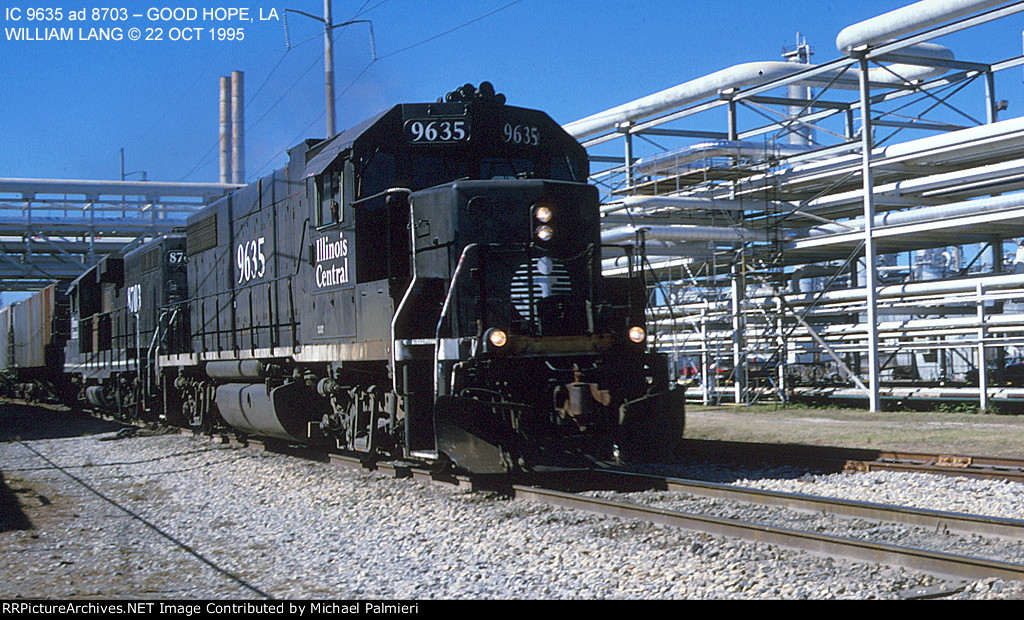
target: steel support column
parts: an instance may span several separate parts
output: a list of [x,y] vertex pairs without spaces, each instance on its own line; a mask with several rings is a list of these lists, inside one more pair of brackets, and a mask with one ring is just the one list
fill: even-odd
[[980,411],[985,412],[988,408],[988,386],[987,365],[985,351],[985,341],[986,337],[985,320],[984,295],[984,286],[980,281],[977,285],[977,314],[979,326],[978,329],[978,381],[980,397],[979,402]]
[[746,290],[745,271],[743,263],[744,251],[742,247],[737,253],[738,259],[732,264],[731,285],[732,320],[733,334],[733,364],[734,400],[735,404],[743,404],[746,391],[746,323],[743,308],[743,302]]
[[633,152],[632,135],[630,131],[631,122],[622,125],[622,131],[624,135],[624,141],[625,153],[624,151],[626,187],[631,189],[634,185],[633,163],[634,159]]
[[877,309],[877,273],[876,256],[873,232],[875,213],[873,192],[874,186],[871,164],[873,143],[870,104],[870,86],[868,80],[868,61],[866,55],[862,54],[859,59],[860,71],[859,79],[862,123],[861,134],[863,189],[863,196],[865,220],[864,233],[865,283],[867,298],[867,314],[866,318],[868,337],[868,394],[870,411],[876,412],[881,411],[879,373]]
[[711,402],[712,392],[715,386],[712,384],[714,380],[709,371],[710,359],[710,352],[708,322],[709,304],[707,298],[703,302],[703,306],[700,317],[700,333],[701,337],[700,352],[700,375],[702,394],[702,404],[707,405]]
[[996,122],[998,116],[995,89],[994,73],[990,70],[985,73],[986,123],[989,124]]

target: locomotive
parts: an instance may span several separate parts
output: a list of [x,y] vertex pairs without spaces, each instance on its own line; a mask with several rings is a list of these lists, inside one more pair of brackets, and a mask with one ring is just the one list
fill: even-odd
[[[154,421],[165,416],[155,352],[168,344],[169,322],[179,320],[172,310],[187,297],[187,284],[185,234],[177,232],[131,244],[118,254],[106,256],[72,282],[66,292],[69,307],[68,336],[63,358],[63,369],[73,387],[73,393],[91,409],[128,420]],[[174,331],[180,334],[185,327]]]
[[[642,248],[601,245],[598,191],[588,183],[587,152],[544,112],[511,106],[485,82],[477,88],[467,84],[434,103],[400,104],[330,139],[304,141],[290,150],[287,166],[191,214],[183,234],[164,235],[97,264],[70,286],[70,327],[64,368],[87,403],[119,414],[166,421],[210,432],[227,427],[240,434],[327,446],[368,456],[425,459],[480,473],[670,459],[682,441],[684,422],[682,393],[669,382],[667,358],[648,348]],[[629,267],[625,277],[603,277],[601,260],[613,255]]]

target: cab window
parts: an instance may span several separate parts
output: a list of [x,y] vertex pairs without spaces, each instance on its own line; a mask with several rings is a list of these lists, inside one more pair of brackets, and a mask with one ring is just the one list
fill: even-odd
[[317,227],[321,227],[339,223],[343,220],[343,174],[338,168],[326,171],[316,178],[316,194],[317,216],[316,221]]

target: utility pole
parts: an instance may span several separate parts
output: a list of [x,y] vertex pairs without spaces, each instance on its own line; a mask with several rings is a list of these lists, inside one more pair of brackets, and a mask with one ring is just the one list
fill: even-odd
[[325,76],[326,122],[327,139],[336,134],[335,124],[335,99],[334,76],[334,59],[332,30],[341,27],[356,23],[366,23],[370,25],[371,49],[375,60],[375,52],[373,48],[373,33],[371,20],[353,20],[333,25],[331,0],[324,0],[323,18],[299,10],[291,9],[284,9],[285,13],[294,12],[324,23]]
[[335,134],[335,102],[334,79],[334,63],[333,40],[331,32],[332,28],[332,19],[331,0],[324,0],[324,37],[325,59],[325,84],[326,106],[326,129],[328,139]]

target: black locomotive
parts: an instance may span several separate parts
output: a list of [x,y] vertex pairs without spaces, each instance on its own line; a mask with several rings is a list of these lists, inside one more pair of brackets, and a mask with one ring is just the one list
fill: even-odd
[[[447,460],[473,472],[500,472],[544,466],[576,466],[619,459],[658,460],[669,458],[682,440],[683,396],[670,387],[666,358],[647,349],[642,255],[627,246],[601,248],[598,191],[589,184],[586,151],[543,112],[509,106],[486,82],[476,89],[468,84],[435,103],[399,105],[329,140],[308,140],[290,150],[288,166],[190,215],[185,234],[161,237],[122,255],[108,257],[71,285],[71,331],[65,364],[90,405],[141,417],[158,417],[208,431],[227,426],[242,434],[336,447],[367,454]],[[602,254],[614,254],[631,267],[629,278],[602,277]]]
[[70,307],[69,334],[62,366],[74,388],[74,393],[92,409],[127,419],[156,420],[165,410],[157,360],[157,353],[170,344],[171,322],[176,324],[175,336],[188,329],[174,312],[188,295],[184,233],[174,233],[131,245],[118,255],[108,255],[72,282],[66,291]]

